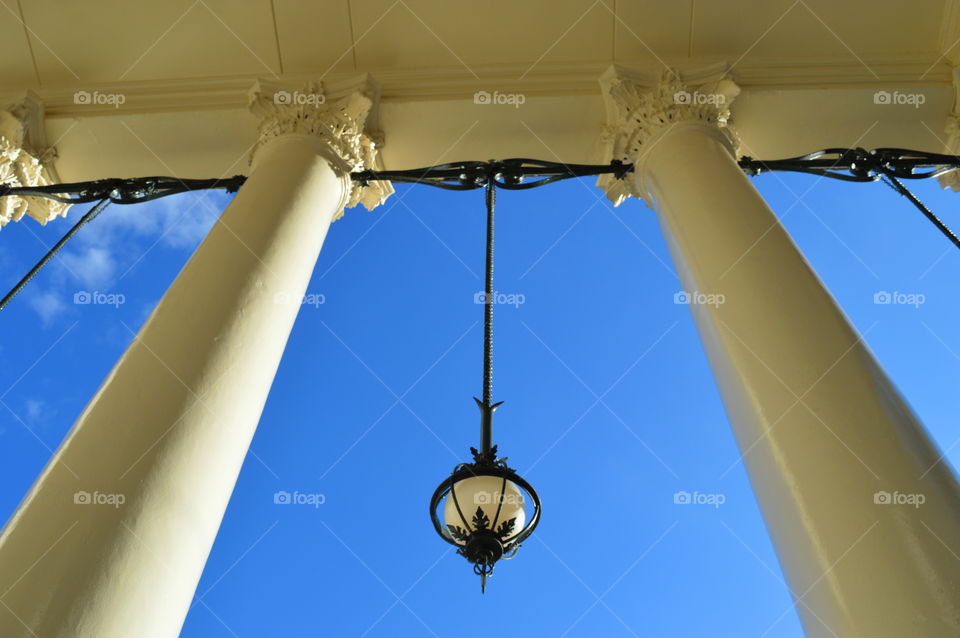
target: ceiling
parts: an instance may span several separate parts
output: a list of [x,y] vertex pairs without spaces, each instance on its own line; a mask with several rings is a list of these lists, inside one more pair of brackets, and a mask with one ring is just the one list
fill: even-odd
[[[0,22],[0,96],[12,104],[29,88],[39,94],[47,107],[47,136],[60,150],[59,173],[65,180],[164,172],[197,178],[244,170],[256,128],[246,109],[246,92],[257,78],[298,82],[309,78],[333,80],[368,72],[384,87],[380,121],[385,134],[384,160],[393,169],[447,160],[527,155],[591,162],[604,113],[596,79],[611,63],[652,70],[727,61],[744,91],[733,106],[737,128],[753,155],[772,157],[856,142],[870,146],[900,144],[942,150],[944,122],[954,103],[952,67],[960,50],[960,2],[953,0],[724,0],[535,0],[468,3],[421,0],[247,0],[89,1],[3,0],[0,11],[10,15]],[[871,94],[883,87],[922,89],[926,100],[921,107],[877,109]],[[522,108],[474,105],[471,95],[480,90],[522,93],[527,98]],[[124,104],[76,104],[73,95],[76,90],[123,94]]]

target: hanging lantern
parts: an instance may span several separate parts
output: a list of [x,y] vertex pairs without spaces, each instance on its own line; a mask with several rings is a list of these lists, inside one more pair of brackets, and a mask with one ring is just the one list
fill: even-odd
[[[493,305],[493,242],[495,191],[498,184],[517,187],[522,181],[518,170],[507,170],[502,164],[490,163],[481,170],[465,171],[458,179],[471,187],[484,186],[486,191],[486,265],[484,318],[483,399],[475,399],[481,413],[481,438],[479,450],[471,448],[475,462],[457,466],[451,475],[434,492],[430,505],[431,518],[436,532],[447,542],[457,547],[457,552],[473,564],[474,572],[481,577],[481,590],[485,591],[487,578],[492,575],[495,563],[502,558],[511,558],[525,539],[533,532],[540,518],[540,499],[531,486],[501,459],[497,458],[497,447],[492,444],[493,413],[502,403],[492,403]],[[437,511],[443,502],[442,514]]]
[[494,566],[498,560],[512,558],[524,540],[529,537],[539,523],[541,504],[538,496],[531,486],[501,459],[495,459],[496,449],[495,445],[485,457],[475,451],[475,463],[458,465],[450,476],[435,490],[430,506],[432,522],[437,533],[447,542],[457,547],[457,552],[474,565],[474,572],[481,577],[481,587],[484,592],[487,578],[492,575]]

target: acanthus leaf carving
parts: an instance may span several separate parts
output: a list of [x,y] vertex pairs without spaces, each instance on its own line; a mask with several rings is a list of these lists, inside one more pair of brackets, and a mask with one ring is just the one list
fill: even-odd
[[[379,99],[379,90],[367,75],[359,85],[344,91],[331,91],[321,81],[310,81],[296,88],[262,81],[258,82],[250,94],[250,110],[260,118],[259,139],[250,156],[255,154],[258,148],[273,138],[287,134],[309,135],[323,141],[338,161],[335,168],[346,173],[381,168],[379,149],[382,145],[383,135],[376,127],[376,111]],[[352,181],[346,208],[362,203],[368,211],[383,203],[394,190],[389,182],[374,181],[363,187]]]
[[[681,121],[696,120],[715,126],[724,132],[734,149],[739,145],[736,135],[730,127],[730,107],[740,89],[727,73],[726,65],[721,64],[693,72],[682,72],[669,68],[658,74],[633,72],[618,66],[611,66],[600,79],[607,120],[600,137],[602,163],[619,160],[625,163],[641,163],[656,137],[668,127]],[[631,195],[635,195],[633,179],[617,179],[612,174],[599,177],[597,184],[616,206]]]
[[[58,180],[52,165],[57,151],[46,145],[43,104],[36,95],[28,91],[22,101],[0,111],[0,183],[12,187],[42,186],[54,183]],[[19,221],[25,214],[43,224],[57,217],[65,216],[70,205],[44,198],[34,197],[28,198],[13,195],[0,198],[0,228],[11,221]]]
[[[953,72],[953,79],[955,98],[952,113],[947,117],[944,129],[946,135],[945,152],[951,154],[960,154],[960,67],[954,67]],[[953,170],[936,177],[942,188],[951,190],[955,192],[960,192],[960,170]]]

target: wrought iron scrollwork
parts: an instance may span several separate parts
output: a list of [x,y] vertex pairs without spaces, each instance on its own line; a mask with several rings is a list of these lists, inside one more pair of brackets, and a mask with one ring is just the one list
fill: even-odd
[[615,160],[608,165],[568,164],[526,158],[514,158],[501,160],[457,162],[422,168],[398,171],[363,171],[351,174],[353,179],[363,186],[374,180],[388,180],[395,183],[415,183],[428,185],[449,190],[473,190],[486,187],[491,181],[495,187],[510,190],[525,190],[571,178],[607,174],[614,174],[618,179],[633,171],[633,165]]
[[[960,156],[889,147],[870,150],[859,148],[830,148],[797,157],[775,160],[759,160],[744,156],[737,163],[750,176],[777,171],[799,172],[850,182],[867,182],[882,181],[909,200],[959,249],[960,239],[899,181],[934,178],[960,168]],[[419,183],[449,190],[461,191],[487,188],[491,197],[495,189],[525,190],[572,178],[610,174],[621,180],[634,170],[634,166],[617,160],[605,165],[571,164],[526,158],[512,158],[503,160],[457,162],[415,169],[394,171],[360,171],[351,174],[351,179],[363,187],[376,180],[386,180],[398,183]],[[246,181],[246,175],[220,179],[183,179],[165,176],[118,178],[40,186],[22,186],[0,183],[0,196],[41,197],[69,204],[100,202],[94,214],[85,215],[64,237],[0,302],[0,310],[79,228],[93,218],[107,203],[126,204],[142,203],[170,195],[199,190],[222,189],[229,193],[236,192]],[[485,406],[490,414],[495,406],[487,402]]]
[[757,160],[745,156],[738,162],[747,174],[753,176],[772,171],[801,172],[850,182],[869,182],[878,181],[884,176],[900,179],[924,179],[936,177],[960,168],[960,157],[898,148],[881,148],[870,150],[859,148],[829,148],[801,156],[778,160]]
[[163,176],[130,178],[117,178],[42,186],[16,187],[0,184],[0,197],[11,195],[42,197],[69,204],[78,204],[105,200],[117,204],[131,204],[140,203],[171,195],[198,190],[223,189],[229,193],[236,192],[247,178],[241,174],[229,178],[219,179],[183,179]]

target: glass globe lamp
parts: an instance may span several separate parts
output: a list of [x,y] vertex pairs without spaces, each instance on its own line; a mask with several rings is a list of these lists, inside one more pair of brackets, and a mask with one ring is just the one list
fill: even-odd
[[457,552],[474,565],[474,572],[481,577],[481,588],[485,591],[486,578],[491,575],[497,560],[512,558],[522,542],[534,531],[540,517],[540,500],[533,488],[502,460],[495,460],[495,446],[485,458],[475,454],[475,463],[458,465],[453,472],[436,490],[431,501],[431,517],[437,533],[447,542],[457,547]]

